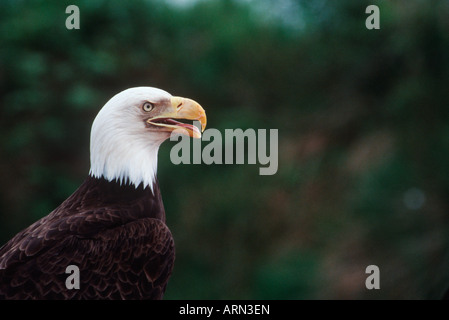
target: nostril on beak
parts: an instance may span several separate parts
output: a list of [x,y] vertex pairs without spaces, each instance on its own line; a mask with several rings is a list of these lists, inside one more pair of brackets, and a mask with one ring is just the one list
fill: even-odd
[[181,101],[177,107],[177,111],[179,111],[182,107],[182,103]]

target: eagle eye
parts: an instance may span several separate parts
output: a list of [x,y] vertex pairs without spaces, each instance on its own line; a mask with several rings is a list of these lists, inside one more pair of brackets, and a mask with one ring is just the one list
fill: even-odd
[[153,104],[149,102],[145,102],[142,106],[142,108],[145,112],[149,112],[153,110],[154,109],[154,105]]

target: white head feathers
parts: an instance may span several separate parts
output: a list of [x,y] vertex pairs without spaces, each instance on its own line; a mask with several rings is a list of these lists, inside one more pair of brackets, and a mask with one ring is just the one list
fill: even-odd
[[90,150],[90,160],[91,164],[90,175],[97,178],[103,177],[109,181],[117,181],[121,183],[130,183],[137,187],[141,184],[145,187],[153,188],[153,183],[156,178],[158,149],[162,142],[171,135],[167,132],[156,132],[148,133],[140,106],[146,101],[158,101],[169,100],[172,96],[168,93],[160,89],[148,87],[136,87],[120,92],[109,100],[100,111],[94,120],[91,131]]

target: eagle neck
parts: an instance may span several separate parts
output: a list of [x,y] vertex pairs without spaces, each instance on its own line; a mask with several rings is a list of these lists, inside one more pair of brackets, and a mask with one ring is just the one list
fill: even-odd
[[136,187],[134,184],[125,184],[114,180],[110,182],[104,178],[97,178],[89,176],[71,198],[78,198],[85,210],[88,206],[92,209],[101,207],[106,208],[114,214],[122,214],[129,215],[131,219],[150,218],[160,219],[165,222],[165,212],[157,179],[155,179],[151,189],[149,186],[143,187],[142,184]]

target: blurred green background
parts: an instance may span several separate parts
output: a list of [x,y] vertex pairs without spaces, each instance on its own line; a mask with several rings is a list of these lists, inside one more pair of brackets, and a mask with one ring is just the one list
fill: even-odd
[[[89,130],[96,113],[113,94],[133,86],[154,86],[199,101],[208,113],[208,128],[279,129],[279,170],[274,176],[259,176],[259,165],[172,165],[169,155],[174,142],[166,141],[160,149],[158,175],[167,214],[167,222],[176,240],[177,256],[174,271],[166,290],[167,299],[439,299],[449,280],[449,2],[424,0],[382,1],[315,0],[179,1],[33,1],[1,0],[0,5],[0,244],[56,207],[77,188],[89,172]],[[372,263],[380,268],[380,290],[365,289],[365,268]],[[82,23],[80,30],[66,30],[66,6],[78,4]],[[380,6],[380,30],[365,29],[366,9],[371,3]]]

